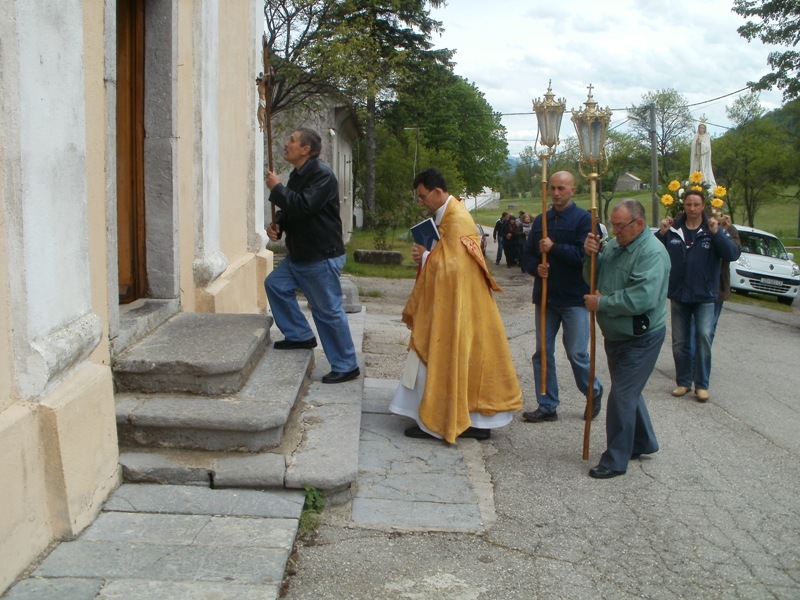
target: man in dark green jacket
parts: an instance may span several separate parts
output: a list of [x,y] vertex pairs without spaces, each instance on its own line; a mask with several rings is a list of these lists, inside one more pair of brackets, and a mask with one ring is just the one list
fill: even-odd
[[597,283],[595,293],[584,296],[586,308],[596,313],[596,319],[604,336],[604,344],[611,380],[611,389],[608,396],[606,422],[607,447],[598,464],[588,472],[591,477],[605,479],[625,474],[629,459],[656,452],[659,448],[642,392],[653,370],[665,337],[666,325],[666,298],[670,269],[670,260],[665,248],[646,226],[644,207],[638,201],[627,199],[617,203],[611,214],[611,226],[616,236],[600,251],[600,236],[590,234],[585,241],[584,277],[589,282],[591,254],[597,254],[596,269]]

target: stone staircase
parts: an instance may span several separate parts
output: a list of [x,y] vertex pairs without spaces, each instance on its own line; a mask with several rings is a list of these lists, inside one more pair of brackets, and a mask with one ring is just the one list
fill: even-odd
[[[271,345],[272,318],[263,315],[179,313],[118,356],[113,367],[116,387],[116,413],[123,477],[126,482],[202,485],[214,488],[303,489],[307,484],[323,491],[329,504],[347,500],[356,477],[363,378],[337,385],[323,385],[319,380],[329,368],[321,350],[275,351]],[[363,311],[348,316],[359,353],[363,334]]]

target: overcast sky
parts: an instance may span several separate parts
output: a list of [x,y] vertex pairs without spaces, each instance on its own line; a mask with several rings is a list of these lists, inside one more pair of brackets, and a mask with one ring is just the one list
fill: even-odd
[[[594,97],[601,107],[620,109],[640,103],[644,93],[670,87],[684,95],[690,104],[699,103],[739,90],[768,72],[767,56],[771,48],[757,41],[749,43],[735,31],[745,20],[731,11],[734,0],[617,0],[602,2],[587,0],[534,1],[528,0],[448,0],[448,7],[431,11],[433,18],[442,22],[445,32],[433,39],[436,46],[455,50],[455,72],[477,86],[495,111],[502,113],[532,113],[532,99],[543,98],[550,78],[556,98],[566,98],[567,111],[562,121],[561,139],[575,134],[570,111],[582,108],[587,96],[587,86],[592,83]],[[510,155],[517,155],[526,146],[533,146],[536,133],[536,117],[531,115],[504,116]],[[711,136],[721,135],[730,124],[724,108],[745,92],[690,108],[694,118],[707,117]],[[768,111],[782,106],[780,91],[761,92],[761,103]],[[625,131],[626,111],[614,111],[611,125]]]

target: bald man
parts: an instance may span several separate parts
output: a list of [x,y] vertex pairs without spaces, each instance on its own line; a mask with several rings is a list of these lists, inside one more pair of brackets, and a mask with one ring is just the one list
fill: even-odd
[[[588,393],[589,355],[588,351],[589,333],[589,315],[584,303],[584,296],[590,290],[583,278],[582,269],[584,254],[584,242],[591,229],[591,216],[587,211],[575,205],[572,198],[576,190],[573,174],[560,170],[552,175],[549,182],[550,207],[546,212],[547,236],[543,235],[542,214],[535,218],[523,252],[523,269],[535,277],[533,292],[536,328],[536,349],[532,359],[538,405],[536,410],[523,413],[523,420],[534,423],[558,420],[557,409],[560,403],[554,351],[555,339],[559,329],[563,327],[563,343],[577,387],[585,397]],[[542,285],[544,278],[548,281],[545,314],[546,348],[541,348],[541,323]],[[595,377],[594,384],[592,420],[601,411],[603,387]],[[547,359],[546,380],[546,393],[541,393],[541,352],[546,352]],[[542,254],[547,252],[548,264],[542,263]],[[584,409],[584,419],[590,417]]]

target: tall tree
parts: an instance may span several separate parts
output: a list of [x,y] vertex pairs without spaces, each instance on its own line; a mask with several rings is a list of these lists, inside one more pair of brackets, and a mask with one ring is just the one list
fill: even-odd
[[432,61],[450,59],[450,51],[432,51],[431,34],[441,29],[441,23],[431,18],[427,6],[439,7],[445,0],[338,0],[333,7],[330,19],[322,24],[315,51],[341,90],[358,103],[365,111],[366,145],[365,159],[366,175],[363,206],[366,227],[370,226],[375,207],[376,139],[376,126],[380,99],[389,96],[404,73]]
[[655,118],[656,146],[661,162],[660,179],[664,184],[672,178],[671,171],[675,170],[673,164],[684,138],[691,130],[693,126],[693,120],[685,97],[673,89],[663,89],[643,94],[641,104],[632,106],[627,112],[631,121],[631,129],[642,145],[649,150],[650,146],[650,107],[655,106]]
[[494,112],[480,91],[472,84],[453,73],[449,65],[437,63],[407,77],[400,83],[396,100],[384,112],[385,121],[398,133],[408,127],[424,132],[427,147],[439,151],[448,152],[455,157],[459,166],[460,179],[464,181],[464,190],[452,190],[471,195],[480,193],[485,186],[497,187],[508,155],[505,131],[499,113]]
[[533,199],[540,195],[541,187],[535,184],[541,177],[541,163],[532,146],[527,146],[519,153],[519,162],[516,168],[516,172],[518,184],[523,195],[530,194]]
[[319,53],[310,51],[320,40],[322,26],[330,20],[334,7],[338,0],[266,0],[264,6],[266,43],[271,52],[271,65],[275,73],[271,87],[271,111],[273,115],[296,106],[318,101],[324,96],[335,92],[333,77],[325,67],[325,58]]
[[731,107],[726,107],[728,117],[737,125],[715,141],[714,153],[715,173],[717,180],[728,188],[727,201],[732,214],[741,214],[748,225],[753,226],[758,212],[766,203],[773,200],[784,185],[789,182],[796,172],[797,154],[788,131],[778,125],[775,119],[763,116],[763,109],[757,101],[757,95],[749,94],[736,100]]
[[442,152],[431,149],[426,144],[424,132],[405,130],[399,137],[379,122],[377,129],[377,138],[381,151],[377,154],[376,207],[373,217],[373,229],[378,249],[381,244],[386,249],[391,247],[394,232],[399,228],[406,232],[408,227],[421,220],[424,211],[418,205],[415,191],[412,186],[413,179],[420,165],[436,165],[447,181],[451,190],[457,190],[464,185],[454,156],[446,152]]
[[624,133],[616,131],[609,131],[606,146],[608,161],[608,169],[600,181],[601,194],[600,219],[605,223],[608,218],[608,208],[615,196],[616,186],[619,178],[626,173],[638,173],[638,177],[643,178],[645,173],[650,171],[649,154],[642,146],[634,134]]
[[[733,12],[748,19],[757,18],[758,20],[749,20],[737,30],[741,36],[750,41],[757,38],[764,43],[782,45],[795,48],[800,40],[800,3],[796,0],[734,0]],[[784,102],[800,97],[800,52],[792,49],[781,52],[777,51],[769,53],[767,61],[773,71],[764,76],[757,82],[748,84],[757,90],[769,90],[776,86],[783,91]]]

